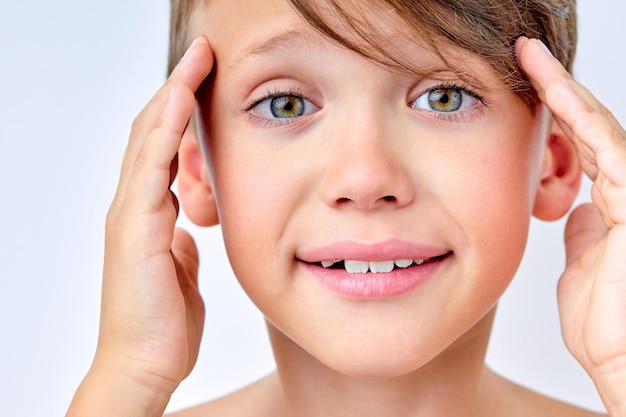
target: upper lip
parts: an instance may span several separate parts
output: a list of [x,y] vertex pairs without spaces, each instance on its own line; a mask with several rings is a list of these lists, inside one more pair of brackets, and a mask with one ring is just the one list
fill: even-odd
[[426,260],[431,258],[443,256],[451,252],[450,249],[440,246],[418,244],[402,240],[392,240],[376,243],[366,243],[350,241],[344,241],[318,247],[313,247],[299,250],[296,254],[296,258],[304,262],[313,263],[324,261],[352,260],[357,261],[382,261],[412,259],[413,260],[419,259]]

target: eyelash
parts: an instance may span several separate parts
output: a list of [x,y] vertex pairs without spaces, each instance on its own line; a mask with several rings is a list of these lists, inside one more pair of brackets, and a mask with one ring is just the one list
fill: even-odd
[[[260,97],[252,100],[242,107],[241,112],[254,123],[258,123],[266,127],[280,127],[285,126],[297,121],[298,117],[274,120],[255,115],[252,110],[264,101],[287,96],[293,96],[308,100],[302,90],[298,89],[284,89],[272,88],[266,92]],[[420,94],[418,98],[409,103],[411,107],[420,97],[438,90],[456,90],[469,96],[479,101],[483,107],[489,107],[484,97],[473,90],[463,83],[445,82],[429,88]],[[471,111],[480,109],[473,107],[471,109],[463,111],[439,112],[434,110],[428,111],[430,116],[438,120],[449,122],[463,122]]]

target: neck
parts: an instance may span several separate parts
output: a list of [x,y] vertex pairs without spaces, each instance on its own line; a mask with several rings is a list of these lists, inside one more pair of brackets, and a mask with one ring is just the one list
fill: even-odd
[[458,415],[469,416],[479,415],[489,409],[485,393],[489,391],[486,386],[492,379],[484,364],[485,355],[494,314],[495,308],[452,345],[427,364],[409,374],[383,378],[365,378],[343,375],[326,366],[302,349],[269,323],[268,327],[277,363],[278,375],[283,393],[285,416],[311,417],[328,416],[357,416],[362,417],[377,416],[426,416],[430,417]]

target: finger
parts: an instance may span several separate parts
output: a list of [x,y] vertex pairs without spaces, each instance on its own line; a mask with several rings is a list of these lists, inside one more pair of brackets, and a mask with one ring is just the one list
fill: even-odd
[[164,197],[170,192],[169,187],[171,183],[173,166],[180,143],[189,118],[195,105],[195,98],[193,92],[185,85],[175,85],[170,89],[170,93],[156,124],[144,141],[137,155],[128,180],[128,192],[126,198],[129,204],[135,202],[149,212],[161,210]]
[[607,363],[616,358],[623,357],[624,347],[626,343],[626,330],[624,326],[626,315],[626,257],[624,257],[623,249],[626,245],[626,225],[617,225],[608,231],[602,257],[595,276],[593,290],[590,296],[590,303],[589,312],[590,322],[597,325],[591,326],[587,346],[590,356],[595,364]]
[[211,71],[213,64],[213,55],[209,44],[205,37],[199,37],[192,42],[188,49],[164,84],[157,92],[136,118],[134,127],[138,137],[141,136],[151,129],[154,123],[155,118],[160,112],[164,104],[170,89],[173,85],[180,84],[186,85],[195,93]]
[[546,91],[546,102],[553,113],[558,117],[558,121],[566,126],[571,133],[571,137],[576,145],[582,160],[585,171],[594,181],[597,177],[601,170],[603,175],[610,179],[612,183],[620,187],[624,185],[626,178],[626,159],[625,134],[620,125],[616,126],[613,119],[607,116],[607,112],[596,110],[575,91],[567,80],[563,79],[550,84]]
[[204,326],[205,312],[204,303],[200,295],[198,288],[198,264],[199,264],[197,247],[192,238],[187,232],[181,229],[176,229],[174,235],[171,251],[175,262],[180,287],[185,299],[186,321],[188,344],[188,352],[187,375],[190,373],[197,359]]
[[[175,223],[178,215],[178,200],[169,188],[170,184],[172,161],[176,156],[186,124],[186,120],[195,105],[194,94],[185,85],[177,85],[172,88],[163,110],[163,115],[159,117],[159,122],[145,140],[128,177],[122,200],[115,200],[107,217],[107,235],[123,244],[124,252],[129,251],[135,254],[137,259],[147,259],[157,255],[169,257],[173,236]],[[116,246],[111,241],[110,245]]]
[[585,204],[575,209],[569,217],[565,231],[566,260],[567,266],[558,283],[558,301],[560,313],[561,326],[565,342],[572,353],[580,351],[580,347],[572,341],[580,340],[582,329],[580,323],[584,322],[584,313],[589,302],[589,296],[600,258],[604,249],[603,236],[607,233],[597,208],[591,204]]
[[608,115],[609,113],[599,101],[582,85],[576,82],[571,75],[540,40],[522,37],[517,40],[515,47],[515,52],[519,63],[523,70],[529,77],[531,82],[544,102],[546,87],[553,82],[563,79],[571,81],[572,86],[581,97],[590,105],[598,110],[603,109]]
[[[164,114],[163,110],[173,87],[177,85],[184,85],[195,94],[201,84],[211,71],[213,63],[213,56],[208,42],[204,37],[200,37],[192,44],[171,75],[134,121],[122,166],[121,177],[118,192],[124,196],[129,175],[132,170],[139,151],[143,145],[145,139],[155,127],[162,123],[159,118]],[[191,112],[186,118],[185,126],[191,117]]]
[[626,180],[626,149],[625,142],[626,134],[613,115],[584,87],[573,79],[561,64],[556,60],[542,43],[536,39],[530,40],[521,37],[516,44],[516,53],[521,66],[529,77],[540,98],[550,109],[555,117],[577,146],[584,170],[592,179],[596,179],[599,168],[615,184],[621,186]]
[[177,263],[177,268],[180,267],[182,272],[191,277],[190,284],[196,286],[198,285],[197,278],[198,274],[199,258],[197,247],[193,239],[189,233],[182,229],[176,227],[174,234],[171,250]]
[[569,265],[573,262],[578,260],[580,263],[580,258],[583,251],[604,236],[607,230],[605,226],[599,210],[592,204],[585,204],[576,208],[571,214],[566,225],[565,232],[566,263]]

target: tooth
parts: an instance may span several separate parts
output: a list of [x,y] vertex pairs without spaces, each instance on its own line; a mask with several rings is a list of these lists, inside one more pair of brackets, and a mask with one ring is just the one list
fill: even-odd
[[397,267],[402,268],[406,268],[413,264],[413,260],[397,260],[394,262]]
[[344,262],[345,268],[348,273],[367,273],[369,269],[369,262],[365,261],[359,261],[345,260]]
[[425,261],[424,259],[420,259],[418,260],[414,260],[415,264],[420,265],[424,263]]
[[372,273],[387,273],[392,271],[394,267],[394,261],[370,261],[369,264],[369,268]]
[[332,266],[338,262],[340,261],[321,261],[321,263],[324,268],[328,268]]

